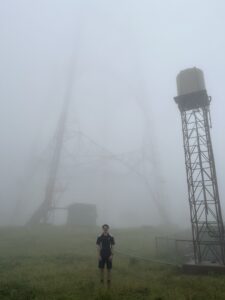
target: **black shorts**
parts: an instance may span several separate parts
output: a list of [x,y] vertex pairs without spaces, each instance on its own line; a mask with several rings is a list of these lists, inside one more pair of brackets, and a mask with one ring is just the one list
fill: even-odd
[[102,256],[102,259],[99,260],[98,266],[100,269],[104,269],[105,265],[106,265],[108,270],[111,269],[112,269],[112,260],[109,259],[110,256]]

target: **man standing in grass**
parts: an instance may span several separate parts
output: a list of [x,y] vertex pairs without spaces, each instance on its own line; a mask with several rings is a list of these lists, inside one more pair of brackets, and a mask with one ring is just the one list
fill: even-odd
[[113,236],[109,234],[109,225],[105,224],[101,227],[103,231],[102,234],[98,236],[96,243],[97,247],[98,261],[98,266],[100,270],[100,282],[104,284],[104,270],[106,264],[107,270],[107,284],[110,288],[111,278],[112,261],[113,255],[113,250],[115,243],[114,237]]

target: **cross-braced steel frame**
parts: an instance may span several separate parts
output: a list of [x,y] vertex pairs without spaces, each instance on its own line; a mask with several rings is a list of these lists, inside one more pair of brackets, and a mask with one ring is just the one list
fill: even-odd
[[209,117],[209,105],[194,109],[181,111],[185,159],[189,199],[191,220],[192,228],[195,263],[202,263],[206,261],[209,261],[221,264],[225,264],[224,229],[219,197],[215,165],[211,140],[210,134]]

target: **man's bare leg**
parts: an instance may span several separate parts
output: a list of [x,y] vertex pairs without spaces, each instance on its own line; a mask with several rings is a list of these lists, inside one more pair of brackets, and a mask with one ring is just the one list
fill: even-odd
[[107,286],[110,287],[111,283],[111,269],[107,269]]
[[103,283],[104,283],[104,270],[102,267],[100,270],[100,282]]

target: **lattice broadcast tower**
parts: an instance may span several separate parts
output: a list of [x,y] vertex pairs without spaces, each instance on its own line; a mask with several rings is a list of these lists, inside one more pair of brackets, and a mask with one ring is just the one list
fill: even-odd
[[174,98],[179,108],[181,114],[183,135],[183,139],[185,158],[186,172],[188,188],[188,196],[190,208],[190,212],[194,252],[194,258],[195,262],[191,267],[212,266],[221,266],[225,265],[225,257],[224,228],[219,196],[215,164],[210,133],[211,124],[210,113],[210,107],[211,97],[208,96],[206,91],[203,72],[197,68],[190,68],[180,72],[177,77],[177,86],[178,96]]

